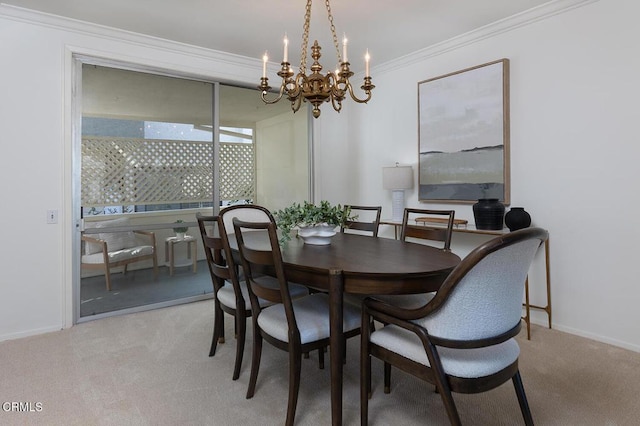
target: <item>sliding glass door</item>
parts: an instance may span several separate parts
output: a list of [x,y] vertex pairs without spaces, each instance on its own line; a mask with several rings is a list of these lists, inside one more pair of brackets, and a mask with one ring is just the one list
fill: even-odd
[[80,243],[77,288],[77,321],[182,303],[211,297],[212,286],[195,219],[196,212],[211,214],[228,205],[239,203],[258,203],[274,209],[310,198],[309,117],[304,109],[293,115],[286,104],[275,106],[262,104],[256,90],[126,69],[95,63],[85,58],[80,66],[81,90],[78,98],[80,143],[77,177],[78,199],[74,201],[82,219],[78,227]]
[[213,105],[214,83],[165,76],[85,63],[82,67],[82,91],[80,205],[82,221],[80,264],[81,273],[79,297],[81,318],[152,305],[165,304],[178,300],[209,297],[212,289],[207,267],[201,264],[202,254],[197,229],[193,224],[197,210],[212,210],[215,180],[212,172],[214,159]]

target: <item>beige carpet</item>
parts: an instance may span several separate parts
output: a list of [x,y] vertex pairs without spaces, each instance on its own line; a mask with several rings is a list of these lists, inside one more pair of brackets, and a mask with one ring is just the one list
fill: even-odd
[[[279,425],[284,423],[287,393],[287,355],[266,344],[256,393],[252,400],[245,399],[249,370],[250,340],[247,345],[243,370],[238,381],[231,381],[235,342],[231,337],[214,358],[208,357],[212,326],[212,300],[85,323],[60,332],[0,343],[0,425]],[[534,325],[530,342],[521,334],[521,371],[535,422],[540,425],[640,425],[640,354]],[[370,403],[370,425],[448,425],[440,398],[430,385],[394,370],[392,394],[382,393],[382,365],[374,360],[373,397]],[[523,425],[513,387],[510,382],[492,391],[478,395],[454,395],[464,425]],[[296,425],[330,425],[330,394],[329,367],[320,371],[314,355],[304,362]],[[358,338],[348,343],[348,359],[345,368],[344,404],[344,424],[359,425],[359,407]],[[32,403],[28,412],[6,411],[12,402]],[[232,337],[232,325],[227,316],[227,334]]]

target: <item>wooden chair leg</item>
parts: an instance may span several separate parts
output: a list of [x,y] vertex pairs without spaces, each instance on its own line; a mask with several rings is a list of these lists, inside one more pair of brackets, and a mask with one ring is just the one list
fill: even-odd
[[461,421],[451,393],[449,389],[447,389],[440,392],[449,419],[452,426],[461,426]]
[[429,344],[427,351],[427,355],[433,371],[436,386],[439,391],[442,400],[448,415],[451,426],[461,426],[461,421],[457,409],[454,402],[448,382],[445,376],[443,367],[434,345]]
[[217,348],[217,343],[224,343],[224,313],[216,300],[214,303],[214,324],[213,333],[209,357],[214,356]]
[[158,278],[158,266],[157,255],[154,251],[153,262],[154,280],[157,280]]
[[524,421],[527,426],[533,426],[533,421],[523,385],[519,371],[518,370],[512,379],[514,386],[518,399]]
[[302,357],[299,350],[290,349],[289,354],[289,390],[288,401],[287,416],[285,424],[287,426],[293,426],[295,418],[300,382]]
[[105,265],[105,273],[106,287],[107,291],[111,291],[111,277],[110,270],[108,265]]
[[252,356],[252,361],[250,377],[248,389],[246,397],[248,399],[252,398],[255,392],[255,390],[260,363],[262,348],[262,337],[259,332],[258,328],[256,327],[253,334],[254,334]]
[[236,381],[239,377],[240,372],[243,358],[243,354],[245,345],[246,333],[246,318],[241,315],[236,315],[235,319],[236,321],[238,331],[236,345],[236,357],[233,376],[232,379]]
[[389,394],[390,392],[391,369],[391,365],[385,361],[384,366],[384,393]]
[[319,369],[324,369],[324,358],[325,348],[323,347],[318,349],[319,363]]
[[368,339],[370,333],[365,324],[364,329],[361,334],[360,363],[360,399],[361,421],[361,426],[366,426],[368,423],[368,401],[371,396],[371,357],[369,353],[369,344]]

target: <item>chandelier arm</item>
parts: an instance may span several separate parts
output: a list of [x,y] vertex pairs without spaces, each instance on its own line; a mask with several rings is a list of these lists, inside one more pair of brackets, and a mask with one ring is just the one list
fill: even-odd
[[342,107],[341,99],[339,100],[334,96],[332,94],[331,98],[331,102],[334,109],[335,110],[338,112],[340,112]]
[[297,96],[295,99],[291,100],[291,106],[292,110],[294,113],[298,111],[300,109],[303,97],[301,96]]
[[348,91],[350,95],[351,98],[355,101],[359,103],[366,103],[371,99],[372,95],[371,88],[365,88],[364,84],[362,87],[367,97],[363,99],[359,99],[354,93],[353,88],[350,82],[348,82],[347,85]]
[[326,75],[329,82],[331,94],[331,99],[333,103],[335,99],[341,106],[341,102],[345,97],[346,92],[345,92],[344,88],[340,87],[341,83],[344,87],[346,82],[341,82],[334,72],[330,72]]
[[281,84],[279,92],[276,98],[269,100],[266,96],[268,92],[265,90],[262,91],[261,96],[262,101],[267,104],[272,104],[276,103],[281,100],[285,91],[285,84],[284,80],[282,84]]
[[287,92],[289,100],[293,102],[293,99],[300,97],[303,91],[303,86],[306,79],[306,75],[300,72],[296,75],[295,79],[291,79],[289,82],[293,84],[293,88],[288,90]]

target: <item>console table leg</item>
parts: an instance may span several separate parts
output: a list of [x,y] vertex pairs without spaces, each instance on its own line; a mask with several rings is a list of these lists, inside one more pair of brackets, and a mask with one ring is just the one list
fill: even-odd
[[527,339],[531,341],[530,324],[530,309],[529,288],[529,284],[528,275],[525,281],[525,311],[526,313],[524,319],[527,329]]
[[548,326],[550,330],[552,327],[552,316],[551,301],[550,274],[550,270],[549,237],[545,242],[545,258],[546,274],[547,296],[547,304],[546,311],[548,315]]

